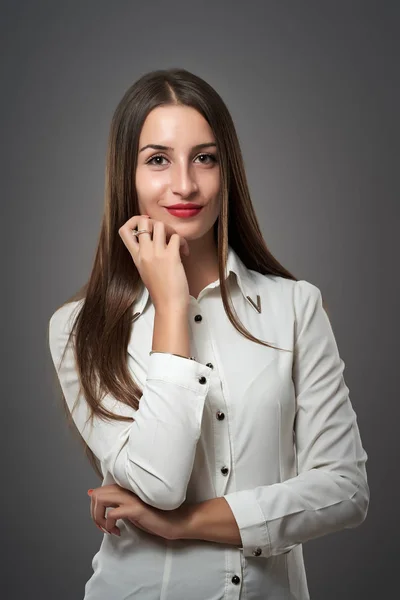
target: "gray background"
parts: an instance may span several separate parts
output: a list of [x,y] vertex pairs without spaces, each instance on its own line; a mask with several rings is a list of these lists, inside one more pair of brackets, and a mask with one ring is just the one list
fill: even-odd
[[328,600],[388,597],[395,584],[399,529],[398,438],[398,272],[399,186],[398,182],[399,136],[399,3],[338,1],[214,3],[202,2],[6,2],[1,4],[2,82],[1,96],[3,253],[4,304],[3,415],[4,440],[2,544],[7,598],[82,599],[85,581],[92,575],[91,562],[103,536],[90,519],[87,489],[100,485],[75,438],[66,427],[47,343],[47,325],[52,312],[86,281],[93,258],[103,207],[104,164],[108,130],[113,111],[126,89],[143,73],[160,68],[181,66],[205,78],[223,96],[237,125],[253,200],[267,244],[278,259],[298,277],[320,286],[328,305],[365,448],[371,496],[368,518],[359,528],[331,534],[303,545],[311,598]]

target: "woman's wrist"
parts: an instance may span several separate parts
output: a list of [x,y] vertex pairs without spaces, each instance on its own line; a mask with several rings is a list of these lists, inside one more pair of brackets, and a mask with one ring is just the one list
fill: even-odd
[[230,544],[241,547],[243,546],[239,527],[228,502],[222,497],[218,497],[190,505],[183,505],[181,518],[179,521],[179,527],[177,531],[178,539],[193,539],[209,541],[226,544]]
[[185,316],[187,319],[189,308],[189,304],[181,303],[175,303],[173,304],[165,304],[162,306],[157,307],[156,305],[154,308],[155,312],[155,316],[159,316],[163,318],[168,318],[181,317]]
[[177,509],[180,513],[180,517],[176,525],[174,539],[194,539],[194,534],[193,523],[198,505],[197,502],[193,504],[183,504]]
[[155,311],[152,347],[152,352],[164,352],[181,355],[186,357],[190,356],[190,342],[189,333],[188,308],[179,307],[169,308],[165,307],[161,310]]

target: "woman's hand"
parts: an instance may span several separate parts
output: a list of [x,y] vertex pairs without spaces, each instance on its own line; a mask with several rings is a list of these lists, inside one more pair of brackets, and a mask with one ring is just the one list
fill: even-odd
[[[90,511],[92,518],[97,526],[104,531],[120,535],[120,531],[116,524],[117,519],[127,519],[134,525],[147,532],[169,540],[179,539],[185,530],[191,505],[183,505],[176,510],[164,511],[150,506],[145,503],[135,494],[116,484],[112,484],[89,490],[91,499]],[[113,508],[107,511],[109,507]]]
[[[131,255],[143,282],[148,290],[155,308],[166,308],[170,306],[175,309],[181,307],[186,308],[189,303],[189,288],[184,267],[181,260],[180,253],[181,247],[185,255],[189,256],[189,247],[186,239],[177,234],[173,228],[161,221],[156,221],[141,215],[136,215],[128,220],[119,230],[120,236]],[[149,230],[149,234],[143,233],[138,236],[133,235],[134,229],[141,230]]]

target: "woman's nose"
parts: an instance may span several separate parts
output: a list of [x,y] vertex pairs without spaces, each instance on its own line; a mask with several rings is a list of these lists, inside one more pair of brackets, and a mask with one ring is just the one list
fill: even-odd
[[175,165],[172,169],[172,173],[171,188],[173,192],[184,196],[189,195],[197,190],[198,186],[193,172],[193,168],[190,164],[188,165]]

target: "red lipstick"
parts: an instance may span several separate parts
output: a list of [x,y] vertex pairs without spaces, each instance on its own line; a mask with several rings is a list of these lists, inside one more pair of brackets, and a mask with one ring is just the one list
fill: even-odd
[[182,218],[188,218],[196,215],[201,211],[202,206],[197,204],[191,203],[179,203],[169,206],[165,207],[168,212],[174,216]]

